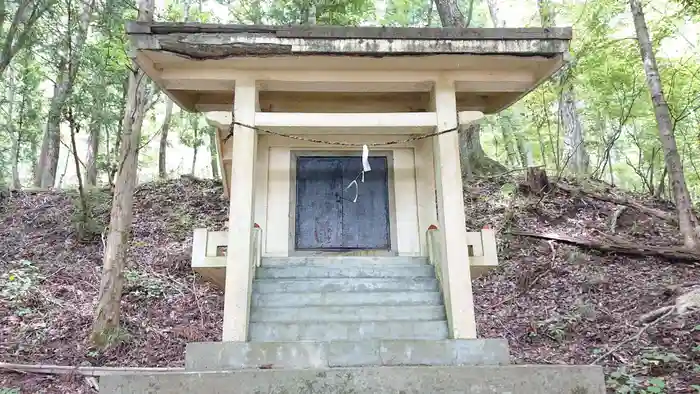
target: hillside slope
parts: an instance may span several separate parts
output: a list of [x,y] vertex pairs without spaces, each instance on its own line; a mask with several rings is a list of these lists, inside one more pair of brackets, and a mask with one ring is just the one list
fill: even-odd
[[[223,296],[189,269],[192,228],[222,229],[229,208],[218,182],[185,178],[139,186],[135,197],[134,226],[123,299],[122,320],[125,333],[120,344],[101,353],[86,345],[99,284],[103,246],[99,229],[107,220],[110,197],[102,192],[93,192],[94,214],[97,219],[95,238],[86,243],[77,243],[73,223],[75,206],[73,192],[19,192],[0,198],[0,362],[108,366],[184,366],[184,349],[187,342],[221,340]],[[515,179],[472,184],[465,196],[468,228],[478,229],[488,224],[498,230],[500,268],[474,282],[479,336],[507,338],[514,363],[589,364],[641,330],[638,317],[661,306],[672,305],[676,297],[700,284],[700,269],[697,264],[653,258],[612,255],[540,239],[508,235],[514,229],[598,239],[609,233],[617,205],[560,191],[543,198],[521,194]],[[618,385],[641,386],[664,383],[667,393],[693,393],[692,385],[700,385],[700,311],[681,316],[671,315],[600,360],[611,380],[611,390]],[[641,244],[673,244],[679,241],[676,227],[628,208],[616,220],[616,235]],[[0,388],[20,388],[22,393],[93,393],[83,379],[0,371]],[[647,205],[668,211],[671,207],[646,201]]]

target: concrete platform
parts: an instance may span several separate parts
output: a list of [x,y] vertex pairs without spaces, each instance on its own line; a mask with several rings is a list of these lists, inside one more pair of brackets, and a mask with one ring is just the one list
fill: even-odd
[[484,394],[605,394],[605,389],[602,368],[597,366],[552,366],[517,365],[513,366],[416,367],[381,367],[293,370],[247,370],[216,372],[192,372],[145,375],[115,375],[101,377],[100,382],[100,394],[183,394],[187,393],[208,394],[292,394],[376,394],[380,393],[411,394],[455,394],[459,393]]
[[208,371],[258,368],[262,366],[275,369],[282,368],[301,369],[339,367],[382,366],[421,366],[492,365],[507,365],[510,361],[507,341],[502,339],[475,339],[471,340],[393,340],[309,342],[210,342],[188,343],[186,350],[186,370]]

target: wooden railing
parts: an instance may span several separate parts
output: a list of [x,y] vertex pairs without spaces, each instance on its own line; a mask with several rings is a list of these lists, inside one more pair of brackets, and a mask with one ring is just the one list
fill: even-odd
[[[228,231],[210,231],[205,228],[194,229],[191,262],[192,269],[201,274],[206,279],[223,288],[225,281],[225,270],[227,262]],[[252,243],[251,248],[252,252],[251,265],[253,276],[255,273],[255,268],[260,266],[262,261],[262,229],[256,225],[253,230]]]
[[[497,247],[494,229],[485,228],[478,232],[467,232],[467,242],[471,272],[473,278],[481,276],[489,270],[498,266]],[[429,262],[435,267],[437,278],[442,283],[441,257],[440,230],[435,225],[428,227],[427,234],[427,241]]]

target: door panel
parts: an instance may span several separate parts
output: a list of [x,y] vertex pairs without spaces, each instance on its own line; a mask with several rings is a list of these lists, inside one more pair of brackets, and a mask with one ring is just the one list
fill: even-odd
[[298,157],[297,164],[296,224],[296,249],[338,248],[342,243],[342,207],[337,201],[336,195],[342,192],[342,162],[334,158],[328,157]]
[[[344,248],[361,249],[390,249],[389,226],[387,163],[386,157],[369,157],[371,171],[364,173],[364,184],[361,180],[362,161],[360,157],[349,157],[343,161],[343,181],[345,197],[342,201],[342,224],[343,244]],[[358,181],[356,186],[346,187],[354,180]],[[357,201],[353,201],[357,189]]]
[[[296,249],[326,249],[330,250],[357,249],[390,249],[388,185],[387,157],[369,157],[371,171],[364,174],[364,184],[361,180],[362,161],[360,157],[351,156],[329,157],[306,157],[297,158],[297,170],[296,229],[295,241]],[[357,180],[357,186],[347,187],[353,180]],[[357,190],[357,201],[353,201]]]

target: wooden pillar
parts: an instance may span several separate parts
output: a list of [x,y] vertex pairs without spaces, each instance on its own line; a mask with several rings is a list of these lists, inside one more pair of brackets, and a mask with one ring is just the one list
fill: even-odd
[[[250,294],[252,286],[253,266],[252,260],[254,252],[252,242],[253,237],[254,191],[254,172],[256,159],[257,137],[255,130],[236,125],[232,139],[232,156],[228,239],[222,341],[247,341],[250,304]],[[237,80],[235,84],[234,109],[234,116],[237,121],[254,127],[258,95],[255,80]]]
[[[437,196],[437,205],[440,233],[442,283],[449,328],[450,338],[457,339],[477,338],[476,328],[466,230],[458,135],[456,131],[443,134],[433,138],[433,155]],[[443,79],[436,81],[432,99],[437,116],[437,125],[439,131],[455,128],[459,124],[456,102],[455,83],[451,80]]]

